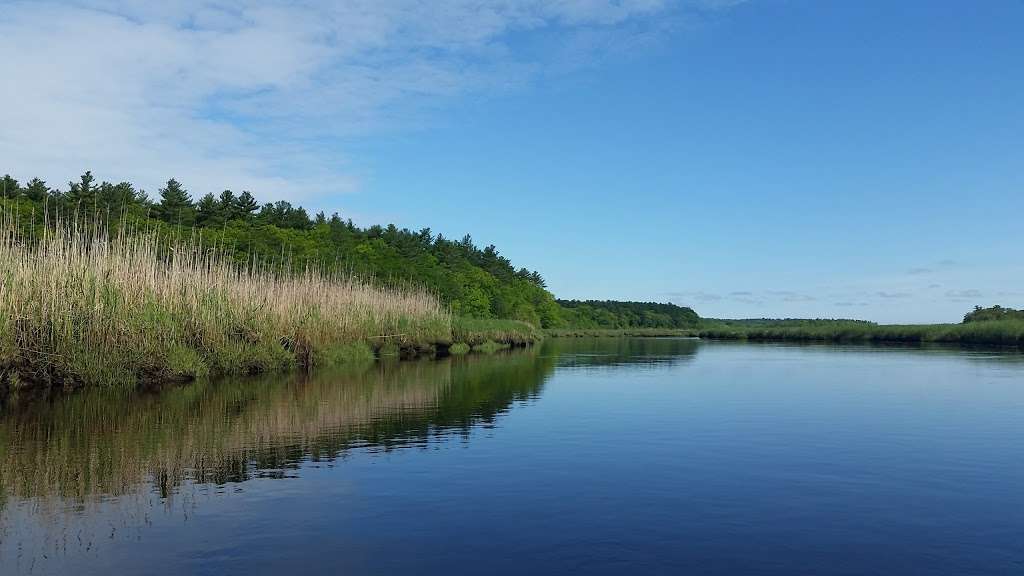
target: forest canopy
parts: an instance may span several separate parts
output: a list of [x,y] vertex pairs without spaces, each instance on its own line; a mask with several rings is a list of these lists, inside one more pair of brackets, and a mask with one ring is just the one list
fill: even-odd
[[967,323],[1002,320],[1024,320],[1024,310],[1020,310],[1009,308],[1005,308],[999,305],[986,308],[979,306],[975,306],[974,310],[968,313],[964,316],[963,323]]
[[24,183],[5,175],[0,183],[4,203],[18,213],[23,222],[42,227],[45,217],[79,218],[91,223],[102,219],[111,227],[124,223],[142,229],[156,229],[167,238],[186,238],[198,231],[204,243],[216,245],[241,263],[255,258],[300,270],[308,265],[343,270],[388,285],[415,285],[430,289],[459,316],[484,319],[493,318],[522,320],[543,328],[691,327],[700,320],[691,309],[668,304],[625,302],[556,302],[539,272],[515,266],[492,245],[480,248],[469,235],[455,239],[435,233],[429,228],[411,230],[393,225],[360,227],[339,214],[311,213],[286,201],[259,203],[251,192],[227,190],[195,196],[180,182],[172,177],[152,197],[128,182],[97,181],[90,171],[61,190],[36,177]]
[[568,300],[558,300],[565,322],[572,327],[581,328],[619,329],[626,328],[695,328],[700,322],[700,317],[690,308],[669,303],[609,301],[590,300],[586,301]]

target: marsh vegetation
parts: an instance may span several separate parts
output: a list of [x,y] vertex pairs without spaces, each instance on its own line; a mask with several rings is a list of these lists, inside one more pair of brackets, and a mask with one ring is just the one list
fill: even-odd
[[1024,320],[1010,319],[1000,319],[980,321],[968,321],[958,324],[931,324],[887,325],[855,320],[708,320],[698,333],[703,338],[724,339],[859,342],[928,342],[982,345],[1015,345],[1024,346]]
[[134,230],[122,221],[115,233],[98,224],[82,227],[76,220],[49,222],[38,228],[24,228],[8,211],[0,225],[0,381],[13,388],[31,384],[57,384],[68,388],[86,385],[130,385],[140,381],[188,380],[209,375],[252,374],[370,360],[383,349],[410,356],[462,341],[472,346],[492,341],[508,345],[524,345],[540,337],[531,326],[521,322],[497,320],[460,320],[426,288],[383,286],[359,277],[310,265],[298,271],[274,267],[255,258],[241,264],[197,233],[184,241],[169,241],[156,231]]

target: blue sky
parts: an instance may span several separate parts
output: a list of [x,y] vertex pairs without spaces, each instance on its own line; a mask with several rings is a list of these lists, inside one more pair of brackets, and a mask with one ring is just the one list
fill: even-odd
[[[752,0],[720,1],[603,0],[298,3],[188,1],[161,8],[133,2],[0,2],[0,73],[13,80],[0,98],[2,169],[24,179],[38,174],[54,185],[89,167],[102,178],[129,178],[151,189],[173,174],[194,191],[248,188],[262,200],[283,198],[369,223],[391,222],[496,244],[514,263],[541,271],[558,297],[657,300],[692,305],[701,315],[857,317],[889,322],[954,321],[975,304],[1024,307],[1024,168],[1024,40],[1024,2]],[[34,86],[31,95],[9,86]],[[35,30],[51,30],[44,44]]]

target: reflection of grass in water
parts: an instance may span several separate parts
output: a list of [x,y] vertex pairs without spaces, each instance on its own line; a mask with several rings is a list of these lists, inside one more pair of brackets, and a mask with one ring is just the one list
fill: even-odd
[[535,394],[552,362],[538,361],[535,354],[523,353],[492,358],[472,356],[455,360],[382,363],[352,374],[321,373],[307,379],[278,378],[193,384],[153,394],[132,394],[115,390],[98,390],[58,399],[51,405],[36,403],[10,411],[0,423],[0,494],[21,499],[40,496],[87,504],[98,496],[132,494],[149,482],[163,497],[172,494],[177,486],[190,481],[220,483],[242,481],[265,471],[296,467],[302,461],[332,459],[356,441],[388,449],[424,439],[450,428],[467,429],[481,420],[491,420],[514,400]]

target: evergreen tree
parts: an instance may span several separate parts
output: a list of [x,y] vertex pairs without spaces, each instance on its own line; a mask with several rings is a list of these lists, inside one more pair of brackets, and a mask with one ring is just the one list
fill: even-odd
[[9,175],[4,175],[2,179],[0,179],[0,192],[3,198],[12,198],[18,196],[21,191],[18,181]]
[[50,191],[45,182],[37,178],[32,178],[24,190],[25,195],[31,200],[37,202],[43,201],[50,193]]
[[221,224],[223,221],[221,217],[222,209],[221,205],[212,193],[208,193],[200,199],[195,208],[196,216],[196,224],[200,226],[208,226]]
[[542,288],[546,288],[546,282],[538,271],[533,271],[530,275],[530,280],[536,285]]
[[165,187],[159,190],[161,199],[155,208],[155,213],[158,218],[170,223],[191,226],[194,222],[194,209],[192,199],[179,182],[172,178],[167,183]]
[[80,178],[80,182],[69,182],[69,191],[65,198],[70,205],[78,209],[87,210],[92,209],[96,198],[94,182],[94,178],[90,171],[86,171]]
[[223,221],[229,221],[235,219],[240,215],[239,212],[238,199],[231,190],[224,190],[219,197],[219,203],[221,215]]
[[108,182],[102,182],[98,189],[97,196],[99,206],[105,209],[112,210],[121,210],[133,205],[138,204],[139,194],[129,182],[123,182],[116,184],[112,184]]
[[237,206],[240,217],[248,220],[256,213],[259,208],[259,204],[249,191],[243,191],[237,199]]
[[285,227],[301,230],[307,230],[313,227],[313,223],[305,209],[301,207],[292,210],[286,215]]

